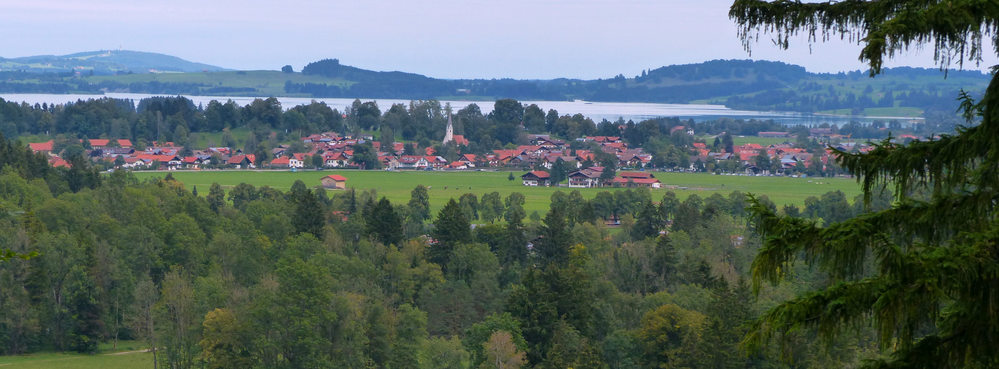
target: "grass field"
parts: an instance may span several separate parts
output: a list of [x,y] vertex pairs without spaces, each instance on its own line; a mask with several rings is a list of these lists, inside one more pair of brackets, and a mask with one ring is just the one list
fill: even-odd
[[[309,186],[318,186],[320,177],[330,174],[339,174],[348,178],[347,185],[360,190],[373,189],[395,203],[409,201],[411,189],[420,184],[428,187],[432,207],[436,213],[450,198],[457,198],[465,193],[483,194],[496,191],[505,196],[513,192],[520,192],[526,196],[525,210],[529,213],[536,211],[543,215],[547,210],[550,197],[555,191],[570,192],[576,188],[522,187],[519,176],[523,172],[513,172],[516,180],[510,181],[506,178],[510,172],[451,172],[403,171],[399,172],[346,170],[332,171],[250,171],[228,170],[224,171],[188,171],[172,172],[174,177],[189,187],[196,186],[200,194],[205,195],[210,185],[215,181],[227,189],[244,182],[259,186],[266,186],[287,191],[296,180],[301,180]],[[673,190],[681,199],[695,193],[705,198],[716,192],[726,196],[735,190],[765,195],[779,205],[792,203],[800,206],[808,196],[820,196],[828,191],[842,190],[850,200],[860,192],[859,185],[851,178],[805,178],[733,176],[696,173],[674,173],[656,172],[655,176],[668,188],[652,190],[654,200],[660,199],[667,190]],[[614,191],[619,189],[610,188],[577,189],[588,199],[605,190]],[[136,176],[141,179],[165,176],[164,172],[136,172]]]
[[[766,146],[786,143],[787,142],[794,142],[795,137],[780,138],[770,137],[746,136],[733,136],[733,142],[735,146],[742,145],[752,143],[759,144],[762,146]],[[712,145],[713,140],[707,142]]]
[[[290,81],[294,83],[322,83],[344,87],[349,87],[353,82],[340,79],[297,73],[285,73],[278,71],[225,71],[223,72],[180,73],[168,73],[154,74],[148,73],[106,76],[89,76],[84,78],[89,82],[98,83],[104,81],[113,81],[126,84],[139,82],[144,83],[150,82],[203,84],[213,87],[255,88],[255,92],[248,94],[252,96],[292,96],[284,91],[285,82]],[[225,93],[225,95],[242,95],[239,93]]]
[[109,344],[101,344],[100,353],[91,355],[71,353],[41,353],[26,355],[0,356],[0,368],[7,369],[64,369],[76,368],[83,369],[152,368],[152,353],[144,352],[145,346],[139,342],[131,341],[120,341],[117,350],[112,350]]
[[[910,107],[883,107],[881,108],[865,108],[862,115],[866,116],[883,117],[920,117],[923,113],[922,109]],[[836,109],[818,112],[818,113],[841,115],[851,115],[852,113],[851,109]]]

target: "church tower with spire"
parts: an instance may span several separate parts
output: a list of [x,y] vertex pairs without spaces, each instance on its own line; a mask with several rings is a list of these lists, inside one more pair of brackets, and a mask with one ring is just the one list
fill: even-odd
[[453,124],[452,119],[450,113],[448,116],[448,124],[446,130],[445,136],[443,140],[442,144],[446,144],[454,140],[453,129]]

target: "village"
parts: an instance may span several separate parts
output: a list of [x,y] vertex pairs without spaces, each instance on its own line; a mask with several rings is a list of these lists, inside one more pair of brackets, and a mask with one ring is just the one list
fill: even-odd
[[[79,141],[85,148],[84,153],[93,163],[111,169],[152,170],[195,170],[254,169],[289,170],[320,169],[364,169],[355,156],[357,146],[364,145],[377,156],[378,167],[385,170],[429,170],[452,171],[477,170],[527,170],[521,177],[523,186],[564,186],[580,188],[605,187],[636,187],[659,188],[663,185],[651,171],[707,171],[708,167],[717,173],[749,175],[803,175],[809,168],[830,166],[834,152],[830,147],[809,150],[789,141],[765,146],[758,143],[733,144],[731,151],[714,149],[705,142],[694,141],[689,149],[689,164],[678,168],[657,168],[654,164],[654,157],[639,147],[631,147],[618,136],[588,136],[576,139],[577,146],[544,134],[527,134],[528,144],[511,148],[497,149],[485,154],[452,154],[454,161],[438,155],[432,146],[419,150],[415,143],[393,142],[390,148],[369,136],[355,137],[329,132],[302,136],[301,142],[305,152],[293,152],[290,145],[278,145],[264,157],[232,147],[211,147],[187,150],[170,142],[152,142],[148,147],[138,148],[129,139],[88,139]],[[812,128],[810,137],[836,141],[838,150],[863,152],[870,149],[870,145],[844,141],[825,128]],[[32,151],[48,155],[50,163],[57,168],[71,165],[56,152],[54,140],[28,144]],[[460,149],[468,146],[468,139],[454,133],[450,120],[442,145],[452,144]],[[791,138],[788,132],[759,132],[759,138]],[[671,130],[693,136],[694,131],[677,125]],[[553,179],[552,170],[563,170],[565,174]],[[910,140],[915,136],[899,138]]]

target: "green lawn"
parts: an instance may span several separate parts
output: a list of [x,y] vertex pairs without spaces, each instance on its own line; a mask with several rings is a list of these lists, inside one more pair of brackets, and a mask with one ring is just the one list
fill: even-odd
[[[164,83],[181,83],[204,84],[206,88],[219,87],[254,88],[255,92],[248,94],[252,96],[294,96],[284,91],[285,82],[290,81],[294,83],[322,83],[344,87],[349,87],[353,82],[335,78],[330,78],[314,75],[304,75],[300,73],[285,73],[278,71],[224,71],[222,72],[181,73],[163,73],[157,74],[147,73],[105,76],[92,76],[84,77],[88,82],[97,83],[104,81],[113,81],[126,84],[131,83],[145,83],[154,81]],[[247,94],[235,93],[225,93],[225,95],[236,96]]]
[[[762,146],[766,146],[786,143],[787,142],[794,142],[795,137],[778,138],[770,137],[746,136],[733,136],[733,142],[735,146],[753,143],[758,144]],[[707,143],[713,144],[713,139]]]
[[[923,113],[922,109],[910,107],[883,107],[881,108],[865,108],[862,115],[869,116],[908,117],[920,117]],[[852,113],[851,109],[835,109],[822,111],[819,113],[839,115],[851,115]]]
[[101,344],[100,353],[91,355],[71,353],[39,353],[26,355],[0,356],[0,368],[7,369],[27,369],[40,368],[53,369],[72,368],[87,369],[152,368],[152,354],[148,352],[142,352],[146,346],[141,343],[134,341],[120,341],[117,350],[112,350],[109,344]]
[[[419,184],[428,185],[432,208],[436,211],[443,207],[449,198],[457,198],[465,193],[473,193],[480,197],[485,193],[499,191],[504,197],[511,192],[520,192],[526,196],[525,208],[529,214],[534,211],[544,214],[547,210],[550,197],[555,191],[569,192],[577,189],[542,187],[523,187],[518,176],[524,172],[514,172],[516,180],[510,181],[506,178],[510,172],[366,171],[351,170],[301,171],[255,171],[226,170],[222,171],[187,171],[173,172],[174,178],[188,186],[197,186],[200,194],[205,195],[210,185],[215,181],[227,189],[244,182],[259,186],[266,186],[287,191],[296,180],[301,180],[310,186],[318,186],[320,178],[329,174],[339,174],[348,178],[347,186],[359,189],[376,189],[379,194],[396,203],[408,201],[412,189]],[[668,188],[653,190],[653,199],[658,200],[668,190],[674,191],[681,199],[693,194],[705,197],[715,193],[726,195],[736,190],[766,195],[778,205],[791,203],[801,205],[808,196],[820,196],[829,191],[841,190],[851,199],[861,192],[858,184],[851,178],[804,178],[729,176],[698,173],[667,173],[655,172],[655,176]],[[585,198],[592,198],[599,192],[621,190],[612,188],[580,189]],[[164,172],[135,172],[139,179],[165,176]]]

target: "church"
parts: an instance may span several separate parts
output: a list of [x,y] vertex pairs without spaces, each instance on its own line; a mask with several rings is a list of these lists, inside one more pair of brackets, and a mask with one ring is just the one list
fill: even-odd
[[446,144],[453,141],[456,145],[463,146],[468,146],[469,144],[468,140],[462,135],[455,135],[453,132],[453,124],[451,115],[449,113],[448,118],[448,124],[446,130],[445,136],[441,144]]

